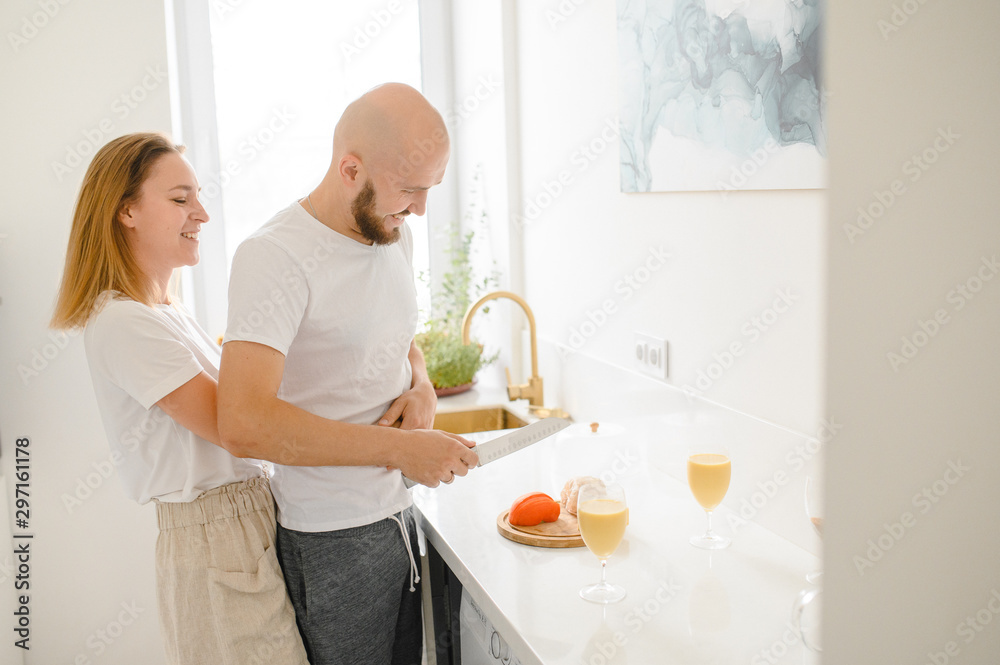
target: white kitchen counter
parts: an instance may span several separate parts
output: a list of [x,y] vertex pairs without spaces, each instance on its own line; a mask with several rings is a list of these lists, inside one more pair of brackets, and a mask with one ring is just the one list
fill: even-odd
[[[821,567],[818,558],[752,521],[739,528],[729,549],[713,552],[693,548],[687,538],[705,529],[705,515],[683,483],[647,463],[650,442],[641,435],[607,438],[597,447],[588,443],[572,461],[567,454],[568,439],[561,433],[437,488],[416,487],[413,492],[421,529],[477,605],[484,611],[522,664],[603,663],[814,663],[817,655],[804,649],[791,626],[791,607],[799,591],[808,586],[804,575]],[[578,589],[599,579],[600,563],[585,547],[565,549],[534,548],[509,541],[497,533],[496,518],[520,494],[542,490],[557,499],[566,474],[585,468],[589,457],[599,465],[590,476],[609,472],[609,459],[617,470],[615,480],[625,488],[631,519],[622,545],[608,563],[608,580],[623,585],[629,593],[623,602],[604,607],[581,600]],[[489,399],[475,393],[441,402],[442,410],[489,403]],[[716,511],[714,522],[726,534],[726,507]]]

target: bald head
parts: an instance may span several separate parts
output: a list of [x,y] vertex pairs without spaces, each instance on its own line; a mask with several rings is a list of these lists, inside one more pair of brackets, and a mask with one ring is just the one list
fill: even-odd
[[310,214],[331,228],[360,242],[387,244],[400,238],[399,228],[409,214],[420,216],[425,213],[428,191],[443,180],[450,152],[447,128],[440,114],[417,90],[404,84],[388,83],[372,89],[350,104],[345,110],[335,129],[333,159],[326,176],[307,198]]
[[372,89],[347,106],[337,125],[334,134],[334,163],[348,155],[354,155],[370,169],[392,169],[404,177],[422,162],[434,155],[447,154],[449,147],[447,128],[440,114],[418,90],[400,83],[386,83]]

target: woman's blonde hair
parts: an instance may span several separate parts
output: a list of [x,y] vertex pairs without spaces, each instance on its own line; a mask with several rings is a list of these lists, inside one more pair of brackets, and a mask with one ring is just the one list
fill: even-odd
[[55,310],[50,326],[61,329],[82,327],[86,325],[102,292],[112,290],[138,302],[153,306],[157,295],[153,281],[141,272],[128,243],[125,226],[119,222],[119,214],[125,207],[138,201],[141,188],[156,161],[168,153],[183,153],[183,146],[175,145],[167,136],[157,133],[133,133],[114,139],[99,150],[87,170],[75,208],[62,281]]

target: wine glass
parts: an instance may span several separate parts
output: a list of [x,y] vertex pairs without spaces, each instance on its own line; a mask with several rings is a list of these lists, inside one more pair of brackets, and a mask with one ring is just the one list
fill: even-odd
[[698,447],[690,449],[687,461],[687,469],[688,483],[694,497],[706,512],[708,520],[705,534],[692,536],[690,540],[692,545],[705,549],[722,549],[731,545],[731,539],[714,533],[711,523],[712,511],[721,503],[728,490],[731,477],[731,464],[728,452],[723,446]]
[[821,652],[819,623],[821,614],[822,588],[817,586],[801,590],[797,596],[793,605],[792,620],[804,646],[811,651]]
[[596,483],[582,486],[578,494],[577,515],[581,535],[589,550],[601,560],[601,582],[584,587],[580,591],[580,596],[588,601],[603,604],[618,602],[625,597],[626,591],[622,586],[610,584],[606,581],[606,568],[607,560],[617,549],[623,537],[628,520],[628,510],[624,491],[619,485],[609,484],[602,486]]
[[[810,475],[806,477],[804,497],[806,513],[817,535],[822,539],[823,521],[823,505],[822,486],[819,480],[818,476]],[[819,584],[822,580],[822,570],[807,573],[806,577],[807,581],[813,584]]]

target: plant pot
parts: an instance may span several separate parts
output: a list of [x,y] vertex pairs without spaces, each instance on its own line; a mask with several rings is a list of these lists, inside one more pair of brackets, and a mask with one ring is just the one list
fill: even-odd
[[438,397],[448,396],[465,392],[471,389],[475,382],[475,379],[471,382],[451,387],[439,388],[435,388],[435,392]]

